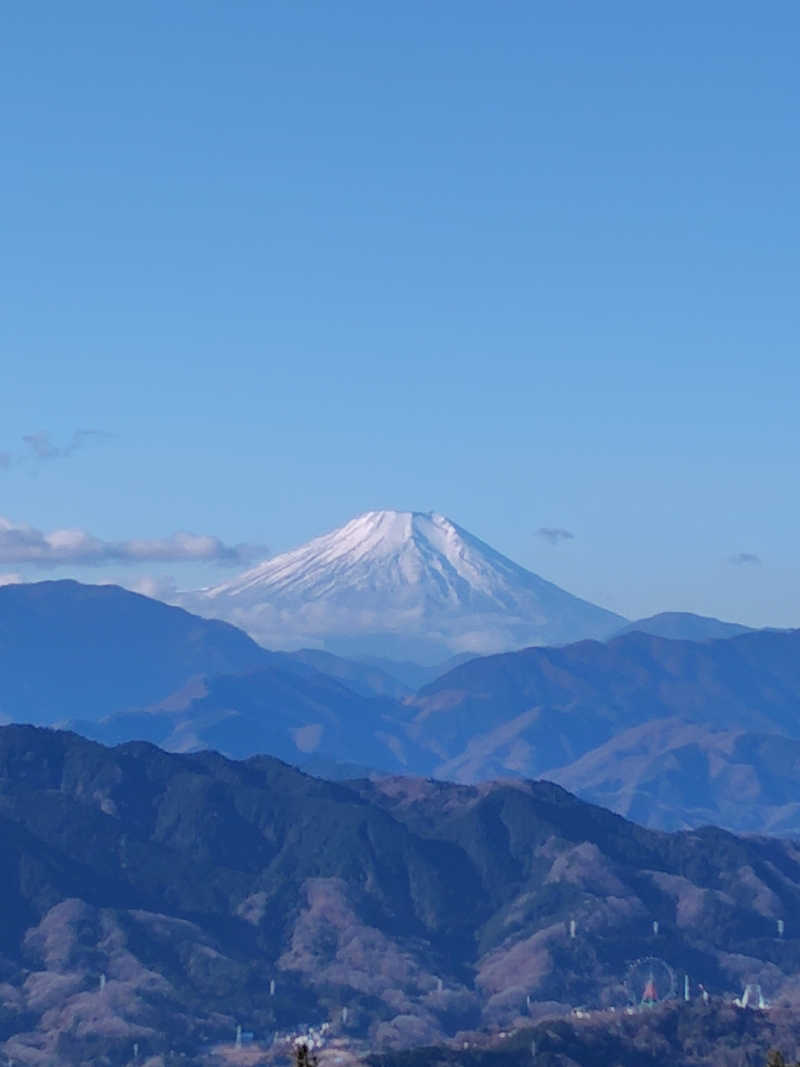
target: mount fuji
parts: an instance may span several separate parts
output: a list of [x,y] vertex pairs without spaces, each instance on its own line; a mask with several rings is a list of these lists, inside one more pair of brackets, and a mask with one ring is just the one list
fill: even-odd
[[585,638],[606,638],[625,624],[624,618],[572,595],[507,558],[441,514],[382,510],[370,511],[296,549],[267,560],[225,584],[183,595],[180,603],[199,614],[224,619],[241,627],[258,641],[271,648],[319,647],[341,655],[410,659],[429,664],[464,653],[479,655],[531,645],[568,643]]

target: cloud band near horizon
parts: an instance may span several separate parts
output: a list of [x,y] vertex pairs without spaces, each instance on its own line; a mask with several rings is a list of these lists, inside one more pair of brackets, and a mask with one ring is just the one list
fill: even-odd
[[30,564],[40,566],[56,566],[68,564],[97,565],[111,563],[123,564],[201,562],[245,565],[270,554],[265,546],[241,544],[229,545],[216,536],[195,534],[181,531],[164,538],[111,541],[99,538],[82,529],[60,529],[47,532],[0,517],[0,565],[15,564]]

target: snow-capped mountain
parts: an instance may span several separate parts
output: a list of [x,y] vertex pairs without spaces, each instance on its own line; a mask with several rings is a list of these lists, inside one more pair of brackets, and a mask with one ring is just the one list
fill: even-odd
[[223,618],[242,627],[263,644],[273,648],[322,647],[339,654],[384,656],[433,663],[462,652],[482,654],[534,644],[564,643],[588,637],[607,637],[626,621],[619,616],[569,594],[517,564],[441,514],[384,510],[370,511],[296,549],[267,560],[228,583],[185,596],[183,605],[203,615]]

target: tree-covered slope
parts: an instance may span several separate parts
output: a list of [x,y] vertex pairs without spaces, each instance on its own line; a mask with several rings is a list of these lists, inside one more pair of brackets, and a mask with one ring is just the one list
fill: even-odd
[[474,788],[404,778],[337,785],[309,777],[266,756],[236,763],[211,753],[174,756],[141,742],[108,749],[68,733],[25,727],[0,728],[0,905],[4,919],[0,953],[0,1036],[6,1056],[27,1063],[127,1062],[134,1041],[146,1052],[171,1044],[203,1062],[204,1048],[233,1034],[237,1022],[262,1041],[294,1025],[330,1019],[338,1032],[384,1047],[438,1040],[468,1026],[512,1025],[538,1004],[619,1004],[625,1000],[623,978],[631,959],[656,954],[718,995],[757,979],[771,997],[794,997],[794,976],[800,968],[800,853],[788,842],[740,839],[716,829],[671,835],[644,830],[546,783],[492,784]]

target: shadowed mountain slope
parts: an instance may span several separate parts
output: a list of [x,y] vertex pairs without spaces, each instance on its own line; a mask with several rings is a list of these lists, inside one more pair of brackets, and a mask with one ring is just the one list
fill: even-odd
[[224,622],[203,619],[155,600],[112,586],[87,585],[67,580],[0,586],[0,715],[8,719],[46,724],[73,717],[94,718],[130,708],[144,707],[161,700],[195,677],[252,670],[267,661],[268,654],[243,632]]
[[634,726],[570,764],[543,774],[585,799],[603,805],[639,823],[671,830],[707,824],[721,825],[739,832],[776,833],[800,837],[800,741],[782,736],[735,730],[720,730],[674,718]]
[[419,691],[411,703],[415,711],[412,736],[439,758],[437,774],[469,781],[511,773],[530,777],[568,763],[634,725],[675,716],[720,728],[740,727],[746,730],[800,736],[800,631],[757,631],[728,639],[703,642],[673,641],[636,632],[604,643],[588,641],[560,648],[532,648],[517,652],[469,661]]
[[[389,698],[409,691],[378,668],[312,650],[289,653],[268,652],[230,624],[202,618],[120,588],[58,581],[0,587],[0,715],[3,719],[47,725],[70,723],[83,734],[110,742],[145,739],[172,749],[217,748],[237,757],[265,751],[298,763],[314,758],[392,771],[403,770],[415,745],[396,728],[403,709]],[[429,757],[419,752],[413,768],[421,772],[433,765]],[[322,665],[354,689],[317,669]]]
[[108,744],[142,739],[178,753],[211,748],[237,759],[265,753],[294,764],[336,762],[387,771],[424,773],[433,767],[433,759],[407,736],[405,708],[388,699],[359,695],[336,680],[287,655],[275,654],[266,666],[244,675],[230,675],[208,679],[181,697],[177,694],[164,708],[116,714],[97,721],[74,720],[68,725],[83,735]]
[[[466,781],[545,775],[648,825],[671,828],[713,821],[735,830],[793,833],[800,829],[800,808],[793,800],[798,778],[791,741],[800,739],[800,632],[756,631],[725,640],[675,641],[635,632],[605,643],[589,642],[468,660],[409,698],[405,687],[374,665],[350,661],[319,650],[270,653],[228,624],[202,619],[124,590],[65,581],[0,588],[0,714],[8,719],[72,725],[86,735],[110,744],[142,738],[179,752],[212,747],[236,758],[266,752],[336,779],[367,771],[426,774]],[[685,733],[687,719],[699,724],[691,740]]]
[[[338,680],[349,689],[362,696],[378,696],[397,700],[401,700],[411,695],[418,686],[412,686],[404,682],[401,677],[404,669],[411,670],[417,665],[386,664],[386,670],[382,665],[346,659],[318,649],[304,649],[285,654],[288,660],[306,664],[321,673]],[[444,673],[447,667],[443,665],[439,673]],[[391,673],[394,666],[396,673]],[[425,670],[419,666],[418,671]]]
[[[546,783],[492,784],[476,787],[403,779],[336,785],[308,777],[271,758],[234,763],[214,754],[170,755],[141,742],[109,750],[74,735],[26,727],[0,728],[0,901],[5,919],[0,947],[0,1046],[7,1057],[29,1064],[124,1062],[136,1040],[144,1057],[169,1044],[204,1063],[203,1048],[232,1034],[237,1021],[261,1040],[277,1029],[329,1019],[357,1034],[376,1047],[439,1039],[469,1025],[512,1024],[533,1004],[622,1003],[622,980],[632,958],[657,954],[717,994],[759,980],[769,997],[793,996],[800,963],[800,854],[790,842],[740,839],[713,829],[675,835],[649,832]],[[776,919],[785,918],[785,937],[776,937]]]

